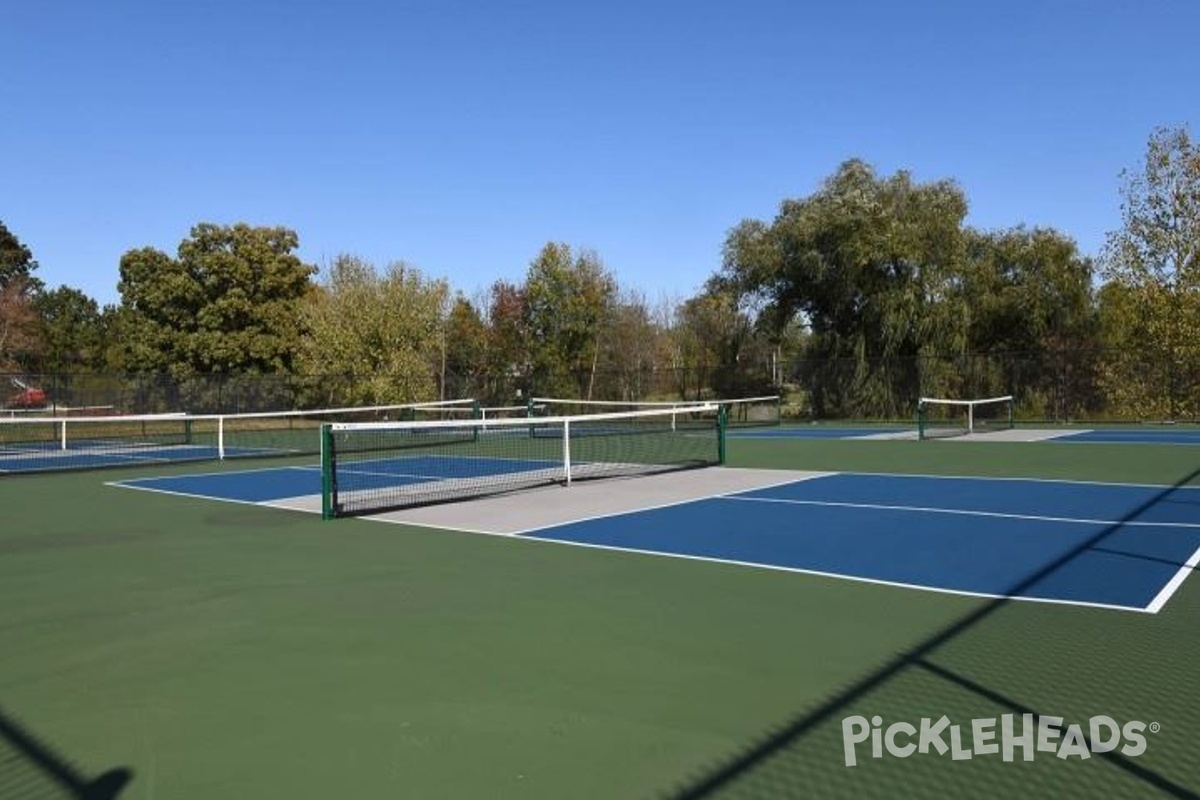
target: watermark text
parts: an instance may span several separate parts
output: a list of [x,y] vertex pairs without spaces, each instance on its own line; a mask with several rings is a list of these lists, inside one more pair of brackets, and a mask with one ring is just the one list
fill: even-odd
[[955,761],[969,760],[977,756],[1000,756],[1006,763],[1016,760],[1033,761],[1037,753],[1049,753],[1060,759],[1088,759],[1094,754],[1116,751],[1127,757],[1141,756],[1147,749],[1146,733],[1158,733],[1159,724],[1130,721],[1121,724],[1111,717],[1099,714],[1090,718],[1085,726],[1074,723],[1066,726],[1062,717],[1027,714],[1021,715],[1005,714],[998,718],[973,719],[964,725],[953,723],[945,714],[937,719],[923,718],[915,722],[897,721],[885,725],[882,717],[849,716],[842,720],[842,736],[846,767],[855,766],[868,749],[871,758],[880,759],[887,755],[898,758],[906,758],[915,754],[949,755]]

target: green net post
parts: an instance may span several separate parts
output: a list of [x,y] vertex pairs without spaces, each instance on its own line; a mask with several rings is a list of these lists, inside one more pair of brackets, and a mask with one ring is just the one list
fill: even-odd
[[726,444],[727,412],[726,408],[723,404],[718,407],[717,423],[718,429],[718,463],[723,466],[726,462]]
[[1015,426],[1014,414],[1015,402],[1015,398],[1010,397],[1008,401],[1008,428],[1011,429]]
[[190,445],[194,443],[193,434],[193,427],[191,419],[185,419],[184,424],[184,444]]
[[782,425],[783,420],[782,415],[782,411],[783,399],[781,395],[775,397],[775,425]]
[[925,408],[923,403],[919,401],[917,408],[917,422],[918,440],[923,440],[925,437]]
[[326,520],[333,519],[335,515],[334,500],[333,461],[332,453],[333,447],[332,426],[327,423],[321,425],[320,433],[321,439],[321,470],[322,518]]

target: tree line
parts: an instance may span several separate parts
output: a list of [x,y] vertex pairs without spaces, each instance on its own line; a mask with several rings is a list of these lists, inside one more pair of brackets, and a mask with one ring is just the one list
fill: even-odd
[[532,258],[522,282],[498,281],[471,296],[401,261],[380,267],[348,253],[319,269],[298,258],[299,235],[285,227],[197,224],[172,256],[153,248],[130,249],[120,260],[119,303],[102,308],[78,289],[43,285],[32,252],[0,222],[0,373],[166,375],[179,382],[206,376],[289,376],[299,388],[289,402],[319,405],[405,402],[471,395],[496,406],[519,402],[531,394],[612,399],[680,399],[782,392],[796,409],[816,417],[910,417],[918,397],[1017,394],[1020,413],[1040,417],[1196,418],[1200,413],[1200,152],[1186,130],[1163,128],[1151,134],[1143,163],[1121,175],[1122,223],[1096,257],[1084,255],[1070,237],[1050,227],[979,230],[966,224],[969,200],[954,180],[916,181],[906,170],[883,176],[862,159],[844,162],[811,195],[782,201],[773,220],[744,219],[727,233],[721,266],[694,297],[649,299],[634,287],[621,285],[597,253],[550,241]]

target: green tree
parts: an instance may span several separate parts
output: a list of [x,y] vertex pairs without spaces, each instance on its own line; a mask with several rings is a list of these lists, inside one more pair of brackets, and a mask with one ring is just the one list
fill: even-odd
[[134,337],[129,331],[135,327],[135,315],[126,307],[120,304],[104,306],[101,311],[99,325],[102,332],[102,340],[99,358],[98,369],[112,373],[127,373],[135,371],[128,358],[133,348]]
[[474,397],[488,404],[497,404],[497,398],[489,397],[488,330],[487,325],[480,312],[472,302],[461,294],[454,298],[445,325],[445,369],[448,388],[446,394],[458,397]]
[[967,257],[960,285],[963,302],[968,311],[969,393],[978,397],[1014,393],[1025,413],[1062,419],[1075,415],[1091,402],[1091,355],[1095,326],[1092,290],[1093,264],[1081,255],[1074,240],[1052,229],[1019,227],[995,232],[966,231]]
[[605,268],[597,255],[590,252],[573,253],[569,246],[561,243],[548,243],[529,267],[524,286],[525,324],[536,390],[539,394],[592,397],[602,341],[617,294],[617,281]]
[[190,237],[179,245],[177,259],[149,247],[128,252],[121,258],[119,287],[125,318],[122,328],[125,339],[124,363],[136,371],[169,370],[179,375],[210,373],[270,373],[290,370],[300,341],[299,303],[310,289],[314,268],[302,262],[293,252],[298,246],[298,236],[282,227],[221,226],[205,223],[193,227]]
[[742,395],[746,392],[741,369],[743,357],[753,335],[753,322],[739,305],[739,297],[719,280],[709,282],[704,292],[683,302],[676,312],[673,334],[678,355],[676,377],[676,390],[680,399],[691,400]]
[[[1104,370],[1108,392],[1124,398],[1125,412],[1144,416],[1200,416],[1200,149],[1184,128],[1160,129],[1151,134],[1141,169],[1122,173],[1122,228],[1109,234],[1102,259],[1103,274],[1107,282],[1106,337],[1114,349],[1107,357]],[[1158,374],[1151,378],[1129,366],[1140,361],[1159,365]]]
[[738,225],[726,240],[724,265],[718,280],[755,309],[756,322],[766,330],[783,331],[800,317],[810,332],[809,368],[805,377],[814,413],[865,416],[911,414],[919,393],[945,381],[946,375],[920,370],[921,357],[961,353],[966,345],[965,313],[954,283],[961,273],[965,250],[962,224],[967,208],[965,196],[953,182],[916,183],[906,171],[880,178],[868,164],[854,159],[843,164],[811,197],[785,200],[771,224],[751,219]]
[[603,336],[598,381],[595,391],[600,397],[627,401],[661,399],[651,396],[655,393],[654,374],[662,354],[665,332],[656,324],[646,299],[639,291],[622,289],[608,318],[608,326]]
[[430,279],[417,270],[398,262],[390,266],[381,274],[369,263],[355,256],[343,255],[334,260],[328,279],[311,294],[303,306],[302,319],[308,332],[297,358],[297,370],[322,388],[324,404],[387,404],[439,400],[438,379],[441,368],[449,288],[445,281]]
[[34,299],[33,305],[39,321],[45,371],[59,373],[102,368],[104,364],[103,344],[104,334],[102,315],[97,302],[79,290],[64,285],[55,289],[41,292]]
[[1100,362],[1098,366],[1098,384],[1103,397],[1103,408],[1111,417],[1131,419],[1165,418],[1171,414],[1166,387],[1166,373],[1160,360],[1147,356],[1148,344],[1152,339],[1146,317],[1140,312],[1146,301],[1145,292],[1118,281],[1108,281],[1098,291],[1098,304]]

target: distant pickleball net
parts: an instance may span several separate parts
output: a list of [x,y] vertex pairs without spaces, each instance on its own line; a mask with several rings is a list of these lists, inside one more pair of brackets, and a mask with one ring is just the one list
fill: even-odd
[[317,454],[320,448],[320,425],[330,422],[360,422],[435,417],[440,419],[477,415],[477,405],[472,399],[438,402],[256,413],[196,415],[181,413],[142,415],[118,415],[0,418],[0,473],[81,469],[138,464],[217,460],[236,458]]
[[711,466],[724,461],[724,410],[710,403],[669,408],[584,415],[388,423],[332,423],[322,427],[322,512],[325,519],[454,501],[585,480],[646,475]]
[[446,401],[442,402],[422,404],[405,407],[398,417],[399,421],[414,422],[442,421],[489,420],[504,418],[524,418],[528,416],[528,404],[501,406],[485,406],[475,402],[465,401]]
[[918,404],[918,434],[920,439],[943,438],[1008,430],[1014,427],[1013,413],[1014,399],[1010,395],[983,399],[963,399],[921,398]]
[[777,395],[719,399],[700,401],[629,401],[594,399],[578,399],[533,397],[529,403],[529,416],[562,416],[649,410],[667,410],[687,407],[700,402],[723,407],[727,426],[732,428],[772,426],[781,424],[781,397]]

